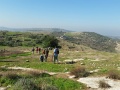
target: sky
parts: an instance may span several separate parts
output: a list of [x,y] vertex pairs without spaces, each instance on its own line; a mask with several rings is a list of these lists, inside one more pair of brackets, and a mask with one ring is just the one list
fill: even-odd
[[70,30],[75,31],[85,31],[94,32],[105,35],[116,36],[120,36],[120,0],[0,0],[0,27],[19,28],[58,28]]

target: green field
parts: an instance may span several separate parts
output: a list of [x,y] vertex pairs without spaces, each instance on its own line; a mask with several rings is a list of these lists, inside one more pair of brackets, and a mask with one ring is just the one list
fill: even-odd
[[[25,32],[27,33],[17,32],[4,32],[0,31],[1,38],[0,45],[0,87],[9,87],[8,90],[30,90],[31,87],[31,90],[88,90],[87,86],[77,81],[77,79],[81,77],[92,76],[107,76],[111,72],[114,74],[110,75],[115,77],[116,78],[120,79],[119,74],[120,76],[120,53],[114,52],[109,52],[94,50],[89,47],[68,41],[68,40],[61,39],[57,37],[58,38],[51,36],[54,34],[53,32],[52,35],[46,35],[39,33],[40,34],[35,33],[31,33]],[[34,55],[32,52],[32,48],[34,48],[39,47],[43,49],[49,46],[53,48],[56,46],[59,46],[60,53],[59,54],[59,63],[54,64],[53,61],[53,49],[49,51],[48,59],[47,62],[40,62],[40,56],[42,52],[38,53],[34,52]],[[80,35],[80,33],[76,34],[77,33],[66,33],[67,36],[78,36]],[[69,76],[74,75],[75,75],[76,78],[69,78]],[[117,76],[115,76],[113,71],[117,71]],[[62,31],[61,35],[65,34]],[[55,32],[56,35],[60,33],[56,33]],[[75,62],[74,63],[75,60],[79,60]],[[96,35],[95,32],[94,35]],[[65,62],[68,61],[70,62]]]
[[[85,90],[85,85],[82,84],[77,82],[74,80],[70,80],[67,76],[65,77],[66,74],[64,73],[69,72],[74,68],[80,66],[82,66],[86,68],[86,71],[90,71],[94,70],[99,69],[99,71],[90,75],[91,76],[107,75],[107,73],[111,70],[118,70],[118,69],[120,66],[119,61],[120,63],[120,54],[118,53],[114,53],[104,52],[87,49],[84,51],[73,49],[74,50],[67,49],[69,50],[61,49],[60,48],[59,60],[61,63],[59,64],[55,64],[52,62],[52,58],[53,50],[50,50],[48,58],[48,62],[40,62],[39,58],[40,56],[41,55],[35,52],[34,55],[31,51],[32,47],[4,47],[6,49],[11,52],[19,51],[23,53],[17,53],[19,54],[13,53],[5,56],[1,56],[0,59],[1,72],[0,75],[1,76],[0,81],[1,86],[6,86],[11,85],[11,88],[8,89],[14,88],[13,87],[14,85],[17,81],[18,80],[25,77],[25,78],[34,79],[36,80],[34,81],[39,87],[38,83],[40,84],[42,79],[46,83],[50,82],[50,85],[53,85],[61,90]],[[12,72],[17,72],[17,76],[18,74],[19,78],[12,78],[12,79],[6,76],[7,77],[3,77],[2,75],[8,72],[10,75],[10,72],[11,70],[6,69],[9,67],[19,67],[30,68],[44,71],[57,73],[57,75],[49,76],[41,76],[37,77],[37,76],[32,77],[28,74],[25,74],[24,76],[23,72],[20,71],[22,70],[12,70]],[[82,58],[83,60],[73,64],[68,64],[62,63],[65,60],[69,60],[80,59]],[[1,46],[0,49],[2,50],[3,48],[3,46]],[[81,65],[81,63],[84,63],[84,65]],[[63,82],[64,80],[64,84]]]

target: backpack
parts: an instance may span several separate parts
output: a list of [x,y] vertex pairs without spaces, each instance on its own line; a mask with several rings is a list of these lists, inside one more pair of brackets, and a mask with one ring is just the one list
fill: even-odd
[[42,54],[40,57],[41,62],[43,62],[44,58],[44,56]]
[[56,55],[57,54],[59,54],[59,49],[57,47],[55,50]]

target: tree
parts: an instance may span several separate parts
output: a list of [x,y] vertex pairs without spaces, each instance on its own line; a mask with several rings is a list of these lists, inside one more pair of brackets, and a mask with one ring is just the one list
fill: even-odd
[[44,48],[49,47],[53,47],[58,46],[58,40],[53,36],[45,35],[42,41],[42,45]]

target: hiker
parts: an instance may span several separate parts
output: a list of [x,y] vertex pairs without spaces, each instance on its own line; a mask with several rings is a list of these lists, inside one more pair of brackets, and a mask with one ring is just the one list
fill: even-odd
[[56,60],[58,64],[58,59],[59,49],[55,47],[55,48],[53,52],[53,60],[55,64]]
[[45,50],[45,60],[47,63],[47,60],[49,52],[48,48],[46,49]]
[[34,53],[35,50],[33,46],[32,51],[34,55]]
[[44,56],[45,55],[41,54],[40,59],[41,62],[45,61],[44,60]]
[[38,48],[39,53],[40,55],[41,48]]
[[36,47],[36,53],[38,53],[38,47]]
[[42,54],[45,55],[45,49],[43,47]]

